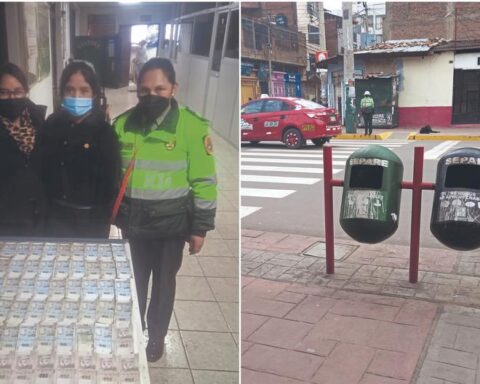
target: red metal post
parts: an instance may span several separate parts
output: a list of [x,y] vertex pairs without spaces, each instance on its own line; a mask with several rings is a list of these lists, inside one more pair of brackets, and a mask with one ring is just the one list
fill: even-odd
[[324,185],[324,203],[325,225],[326,260],[326,270],[327,274],[334,274],[334,234],[333,211],[333,197],[332,174],[332,148],[324,145],[323,150]]
[[420,238],[421,202],[422,192],[423,164],[424,156],[424,147],[415,147],[414,158],[414,167],[412,187],[412,206],[411,229],[410,259],[409,278],[410,283],[416,283],[418,279],[419,252]]

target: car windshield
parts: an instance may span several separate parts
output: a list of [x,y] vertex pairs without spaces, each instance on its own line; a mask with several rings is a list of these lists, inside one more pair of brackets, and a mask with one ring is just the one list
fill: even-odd
[[303,99],[296,99],[294,100],[295,104],[299,105],[303,108],[310,109],[325,109],[325,107],[315,102],[309,100]]

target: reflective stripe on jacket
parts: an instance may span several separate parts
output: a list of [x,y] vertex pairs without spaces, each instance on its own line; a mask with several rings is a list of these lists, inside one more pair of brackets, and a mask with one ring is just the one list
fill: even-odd
[[158,128],[146,133],[141,129],[125,129],[125,124],[131,113],[131,110],[117,118],[114,126],[121,142],[122,169],[124,173],[136,149],[135,163],[119,213],[118,225],[133,236],[158,237],[183,236],[193,233],[199,233],[213,229],[217,196],[214,158],[208,145],[208,122],[184,107],[177,107],[176,101],[165,120]]
[[370,96],[366,96],[361,99],[361,109],[373,109],[374,107],[374,101],[372,97]]

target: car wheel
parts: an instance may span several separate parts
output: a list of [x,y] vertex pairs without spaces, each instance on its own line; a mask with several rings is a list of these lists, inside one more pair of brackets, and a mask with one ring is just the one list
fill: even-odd
[[294,128],[290,128],[285,131],[285,132],[283,136],[283,141],[286,146],[291,149],[296,149],[301,148],[304,144],[305,141],[301,133],[298,129]]
[[261,141],[250,141],[251,145],[258,145],[260,142]]
[[330,140],[327,138],[317,138],[315,139],[311,139],[311,141],[312,141],[314,145],[318,146],[322,146],[323,145]]

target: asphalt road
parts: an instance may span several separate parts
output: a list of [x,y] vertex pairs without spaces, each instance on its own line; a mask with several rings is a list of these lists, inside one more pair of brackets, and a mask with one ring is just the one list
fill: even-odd
[[[280,143],[261,143],[256,146],[242,145],[241,155],[242,179],[241,186],[242,206],[241,210],[242,228],[249,229],[307,235],[324,237],[323,166],[322,149],[311,144],[300,150],[289,150]],[[437,161],[443,154],[454,148],[469,147],[478,147],[478,143],[466,142],[418,141],[408,141],[395,134],[392,139],[374,141],[358,140],[332,140],[329,145],[332,146],[334,179],[343,179],[346,159],[350,153],[364,145],[379,144],[390,148],[400,157],[404,165],[404,181],[411,181],[413,176],[414,146],[423,146],[425,150],[423,181],[435,183]],[[406,245],[410,244],[411,204],[412,195],[410,190],[402,190],[402,196],[399,227],[396,233],[385,241],[388,243]],[[421,235],[420,247],[444,248],[430,233],[430,219],[434,193],[428,190],[422,192]],[[335,239],[350,239],[340,226],[339,217],[342,189],[335,187],[334,192],[334,205]]]

